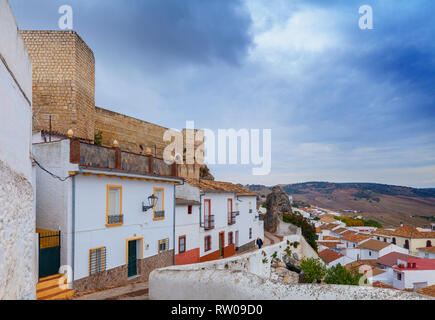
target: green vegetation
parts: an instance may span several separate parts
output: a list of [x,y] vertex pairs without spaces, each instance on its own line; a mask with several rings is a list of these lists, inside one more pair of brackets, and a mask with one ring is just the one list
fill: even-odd
[[315,226],[307,219],[305,218],[300,214],[292,213],[294,214],[283,214],[283,221],[287,223],[290,223],[302,229],[302,234],[307,242],[308,242],[313,249],[317,251],[317,244],[316,239],[317,241],[318,237],[316,234]]
[[94,144],[98,146],[101,146],[102,144],[103,134],[101,130],[99,130],[95,133],[94,138]]
[[292,207],[297,208],[308,208],[311,206],[307,203],[302,201],[294,200],[293,199],[292,206]]
[[265,200],[262,204],[262,208],[267,208],[266,203],[266,202]]
[[370,220],[358,219],[350,217],[344,216],[335,216],[334,218],[345,223],[347,227],[364,226],[375,227],[380,228],[384,227],[380,223],[374,220]]
[[313,283],[322,280],[326,273],[326,268],[324,264],[322,263],[320,259],[310,258],[304,258],[301,262],[300,268],[304,273],[304,282],[307,283]]
[[351,285],[359,285],[359,281],[362,276],[362,275],[356,272],[353,272],[349,271],[344,267],[339,264],[338,265],[330,268],[326,271],[326,275],[324,279],[324,282],[328,284]]

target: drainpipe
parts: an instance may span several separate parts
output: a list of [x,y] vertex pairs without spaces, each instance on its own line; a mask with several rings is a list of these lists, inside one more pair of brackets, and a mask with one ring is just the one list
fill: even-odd
[[72,289],[74,289],[74,281],[75,261],[75,213],[75,174],[72,178],[72,283]]
[[173,209],[173,265],[175,265],[175,247],[176,243],[175,239],[176,229],[176,184],[173,185],[174,190]]

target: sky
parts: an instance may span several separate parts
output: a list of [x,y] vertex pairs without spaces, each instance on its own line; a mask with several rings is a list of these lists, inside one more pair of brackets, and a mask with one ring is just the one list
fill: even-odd
[[[314,181],[347,182],[373,182],[418,187],[435,187],[435,2],[431,0],[208,0],[9,0],[20,29],[58,29],[59,7],[68,3],[73,9],[74,28],[94,52],[96,59],[96,105],[170,128],[183,128],[188,120],[195,121],[195,128],[224,129],[272,129],[272,169],[269,175],[252,176],[252,166],[212,165],[211,169],[217,180],[270,185]],[[368,4],[373,8],[373,29],[360,30],[359,25],[359,7]]]

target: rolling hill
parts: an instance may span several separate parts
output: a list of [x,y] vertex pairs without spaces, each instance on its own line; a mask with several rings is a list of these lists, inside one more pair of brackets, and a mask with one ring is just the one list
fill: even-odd
[[[358,215],[381,222],[385,226],[398,226],[400,222],[417,226],[429,226],[431,222],[435,222],[435,188],[419,189],[415,188],[371,183],[341,183],[319,182],[296,183],[295,184],[281,185],[288,194],[293,196],[294,200],[303,201],[312,205],[341,212],[344,210],[352,210],[361,211]],[[272,188],[261,185],[247,185],[250,190],[266,195]],[[357,215],[347,213],[345,215]]]

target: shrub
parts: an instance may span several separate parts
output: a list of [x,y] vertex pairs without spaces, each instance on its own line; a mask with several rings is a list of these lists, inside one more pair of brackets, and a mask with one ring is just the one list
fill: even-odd
[[344,267],[339,264],[335,266],[330,268],[326,271],[326,275],[324,279],[324,282],[328,284],[351,285],[359,285],[359,281],[362,275],[356,272],[353,272],[349,271]]
[[308,242],[313,249],[317,251],[317,243],[316,241],[318,238],[315,227],[310,221],[302,216],[302,215],[293,213],[295,214],[283,214],[283,221],[287,223],[290,223],[296,226],[301,228],[302,232],[302,234],[307,242]]
[[322,280],[326,272],[326,268],[320,259],[312,258],[304,258],[301,262],[300,268],[302,272],[304,272],[305,283],[313,283],[319,280]]

